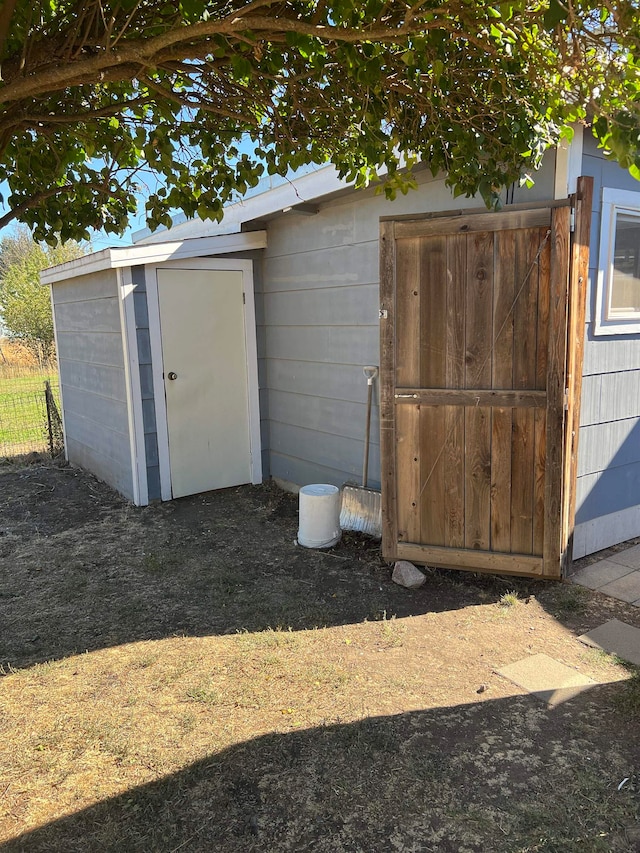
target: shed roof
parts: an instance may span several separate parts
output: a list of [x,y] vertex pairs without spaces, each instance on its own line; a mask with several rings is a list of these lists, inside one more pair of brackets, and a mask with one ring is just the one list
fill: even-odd
[[52,284],[59,281],[71,279],[108,269],[126,267],[199,257],[218,255],[264,248],[267,244],[267,233],[263,230],[168,241],[124,247],[108,248],[52,267],[41,272],[40,279],[42,284]]

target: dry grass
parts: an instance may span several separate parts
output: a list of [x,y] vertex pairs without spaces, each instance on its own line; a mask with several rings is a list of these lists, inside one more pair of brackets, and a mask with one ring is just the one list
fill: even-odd
[[0,374],[6,377],[13,376],[25,376],[34,371],[39,371],[43,368],[38,362],[34,352],[18,340],[12,340],[0,337]]
[[0,338],[0,456],[10,460],[32,453],[48,453],[47,417],[44,390],[45,379],[50,381],[58,397],[58,376],[55,361],[45,366],[38,365],[33,353],[26,347],[18,342]]
[[[417,593],[394,587],[375,550],[354,536],[330,553],[302,552],[292,545],[295,521],[289,500],[268,490],[246,489],[134,512],[89,478],[43,469],[3,476],[4,542],[0,565],[0,649],[13,649],[0,679],[0,847],[5,851],[133,851],[249,853],[261,851],[376,851],[626,853],[636,849],[639,810],[637,676],[612,657],[595,655],[576,641],[575,634],[615,615],[630,621],[632,609],[610,610],[609,601],[591,593],[570,607],[564,587],[507,583],[516,600],[504,609],[504,582],[436,572]],[[580,669],[602,685],[551,711],[494,673],[501,665],[541,651]],[[64,494],[59,517],[52,501]]]

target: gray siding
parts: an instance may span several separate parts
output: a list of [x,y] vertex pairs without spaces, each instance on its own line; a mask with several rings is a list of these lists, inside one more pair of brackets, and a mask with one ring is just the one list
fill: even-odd
[[143,425],[145,449],[145,464],[147,476],[148,497],[149,501],[161,499],[160,473],[154,392],[152,374],[152,361],[145,271],[143,266],[131,267],[131,279],[134,286],[133,301],[136,332],[136,340],[141,388]]
[[[267,415],[271,475],[298,485],[313,482],[340,483],[362,477],[367,386],[362,366],[379,363],[379,268],[378,241],[380,217],[450,210],[463,206],[484,209],[481,200],[454,200],[443,182],[423,171],[419,176],[419,189],[390,203],[372,190],[355,192],[322,205],[315,216],[282,215],[268,223],[268,243],[263,262],[263,313],[259,321],[259,338],[266,356],[261,374],[263,416]],[[554,159],[548,157],[532,192],[516,191],[514,202],[553,198]],[[369,466],[370,485],[380,486],[378,389],[375,385]]]
[[65,428],[65,439],[69,461],[90,471],[129,498],[133,498],[133,485],[122,337],[116,273],[111,270],[57,283],[52,286]]
[[[606,160],[589,134],[584,133],[583,174],[594,177],[594,208],[592,220],[589,279],[579,454],[576,525],[586,525],[595,519],[622,512],[640,504],[640,335],[593,336],[593,318],[595,314],[595,286],[600,246],[600,221],[602,189],[606,187],[628,190],[640,193],[640,184],[614,162]],[[629,536],[614,523],[601,526],[601,533],[590,535],[589,544],[582,547],[578,555],[603,548]]]

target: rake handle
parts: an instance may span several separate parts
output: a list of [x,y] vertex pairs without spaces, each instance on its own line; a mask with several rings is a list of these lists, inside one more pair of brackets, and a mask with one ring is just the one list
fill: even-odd
[[362,369],[367,380],[367,399],[366,418],[363,465],[362,482],[363,487],[367,487],[368,473],[368,468],[370,441],[370,430],[372,403],[373,382],[378,374],[378,366],[367,366]]
[[367,486],[368,474],[368,467],[370,440],[370,428],[372,399],[372,383],[368,383],[367,394],[367,400],[366,423],[365,430],[364,453],[363,463],[362,484],[363,488]]

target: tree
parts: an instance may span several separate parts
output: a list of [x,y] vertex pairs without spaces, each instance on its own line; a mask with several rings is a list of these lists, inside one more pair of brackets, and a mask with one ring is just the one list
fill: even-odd
[[121,233],[136,207],[136,195],[145,192],[148,225],[169,224],[172,209],[207,218],[221,218],[223,204],[254,186],[264,172],[284,174],[306,163],[333,161],[342,175],[359,186],[375,178],[377,168],[386,170],[384,189],[389,196],[412,185],[410,166],[418,158],[436,172],[444,172],[455,194],[481,194],[490,205],[499,191],[539,163],[545,149],[570,132],[570,122],[590,119],[602,144],[639,178],[640,13],[629,0],[305,0],[5,0],[0,12],[0,178],[9,184],[8,208],[0,227],[16,218],[31,226],[37,239],[86,238],[90,227]]
[[34,241],[25,227],[0,240],[0,314],[10,337],[20,340],[31,350],[40,365],[46,365],[53,355],[55,344],[49,288],[40,285],[39,272],[46,268],[85,255],[85,247],[71,241],[53,248]]

